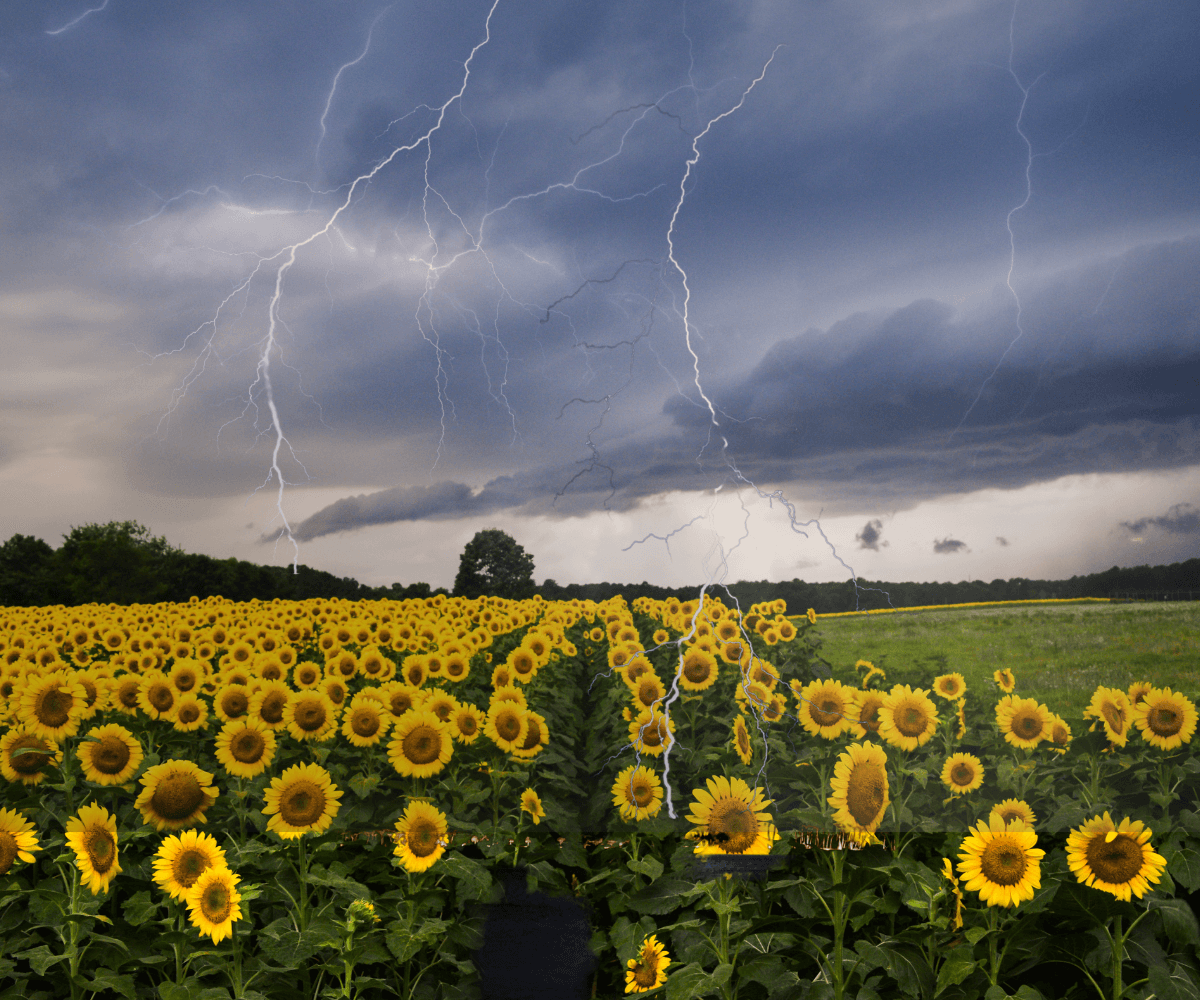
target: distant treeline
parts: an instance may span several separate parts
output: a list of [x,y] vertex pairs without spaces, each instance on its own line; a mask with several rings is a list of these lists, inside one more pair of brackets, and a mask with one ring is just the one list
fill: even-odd
[[[263,566],[233,558],[221,559],[183,552],[133,521],[75,527],[57,550],[38,538],[17,534],[0,546],[0,606],[26,606],[187,602],[190,597],[222,596],[230,601],[325,598],[366,599],[403,599],[449,592],[422,582],[375,587],[300,565],[296,574],[290,566]],[[728,590],[741,606],[782,597],[793,614],[812,607],[819,613],[898,607],[1030,599],[1117,596],[1134,592],[1149,594],[1200,590],[1200,558],[1165,566],[1115,567],[1104,572],[1058,581],[1020,579],[945,583],[888,583],[859,579],[857,593],[853,582],[830,583],[747,581],[730,584]],[[537,590],[547,600],[589,599],[599,601],[621,594],[629,601],[641,595],[659,600],[695,597],[700,587],[666,588],[648,584],[597,583],[560,585],[548,578]]]

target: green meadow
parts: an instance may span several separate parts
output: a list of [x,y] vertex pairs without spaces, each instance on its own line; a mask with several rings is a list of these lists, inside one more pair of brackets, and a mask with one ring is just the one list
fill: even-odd
[[819,618],[817,628],[823,643],[818,653],[831,665],[835,679],[857,686],[854,664],[862,658],[885,670],[888,682],[928,686],[937,675],[954,671],[966,678],[968,697],[999,695],[992,673],[1001,668],[1011,668],[1018,682],[1014,694],[1044,702],[1075,728],[1097,685],[1127,689],[1133,681],[1146,681],[1196,697],[1200,692],[1200,601],[1038,605],[1005,605],[977,608],[916,610],[872,615]]

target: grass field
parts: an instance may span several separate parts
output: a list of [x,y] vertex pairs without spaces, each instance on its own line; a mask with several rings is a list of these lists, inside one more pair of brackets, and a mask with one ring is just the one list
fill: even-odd
[[1144,680],[1185,693],[1194,700],[1200,693],[1200,602],[1058,605],[1018,605],[948,610],[902,611],[890,614],[819,618],[817,629],[823,641],[820,653],[832,666],[835,679],[858,686],[853,664],[863,658],[886,670],[888,682],[928,685],[939,673],[958,672],[966,679],[969,694],[990,698],[999,694],[991,676],[996,669],[1011,668],[1017,679],[1016,695],[1039,699],[1075,726],[1098,684],[1126,689],[1132,681]]

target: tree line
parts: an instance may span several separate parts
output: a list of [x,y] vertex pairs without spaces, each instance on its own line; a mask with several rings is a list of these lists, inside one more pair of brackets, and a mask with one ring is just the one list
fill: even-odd
[[[232,601],[326,598],[361,600],[418,598],[451,593],[423,582],[372,587],[307,566],[263,566],[235,558],[221,559],[183,551],[132,520],[73,527],[57,550],[36,537],[15,534],[0,546],[0,606],[27,606],[185,602],[191,597],[221,596]],[[794,613],[811,607],[821,613],[895,607],[1054,598],[1105,597],[1131,592],[1150,593],[1200,591],[1200,558],[1164,566],[1114,567],[1103,572],[1056,581],[1017,579],[950,583],[892,583],[863,580],[828,583],[793,581],[738,581],[727,588],[741,606],[782,597]],[[649,584],[592,583],[560,585],[551,578],[538,587],[533,582],[534,560],[511,536],[495,528],[478,532],[462,553],[453,594],[472,598],[487,593],[519,600],[540,593],[546,600],[602,600],[621,594],[630,602],[641,595],[659,600],[694,598],[701,587],[667,588]]]

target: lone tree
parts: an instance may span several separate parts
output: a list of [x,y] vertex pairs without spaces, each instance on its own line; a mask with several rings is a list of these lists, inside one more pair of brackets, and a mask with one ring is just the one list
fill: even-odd
[[454,596],[473,598],[488,595],[514,600],[526,599],[533,596],[535,588],[533,580],[534,560],[510,535],[499,529],[487,529],[477,533],[463,550],[454,586]]

